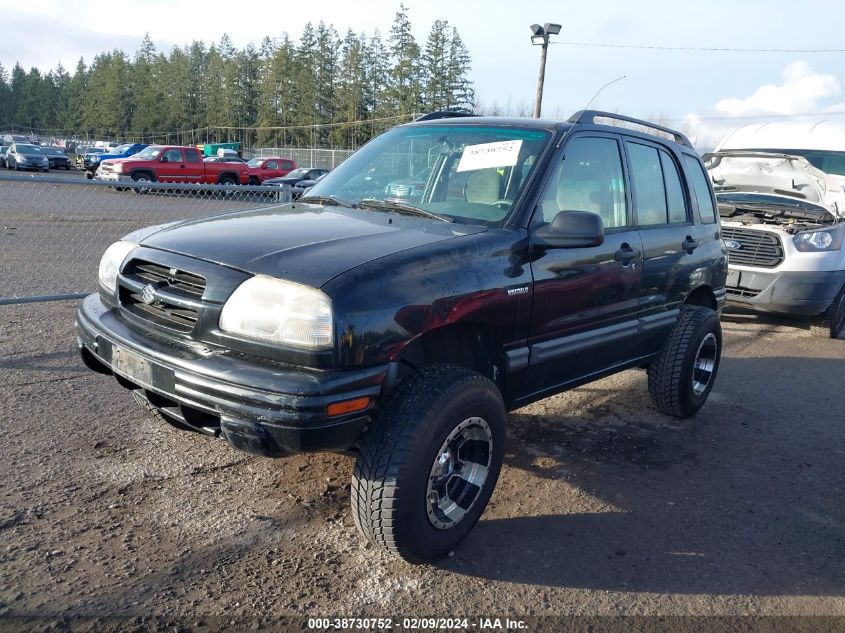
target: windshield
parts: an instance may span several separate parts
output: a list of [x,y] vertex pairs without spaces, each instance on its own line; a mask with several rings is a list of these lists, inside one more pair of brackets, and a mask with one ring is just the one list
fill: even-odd
[[108,151],[109,154],[120,154],[124,153],[129,150],[132,146],[132,144],[124,144],[113,148]]
[[810,150],[775,148],[757,149],[747,151],[760,151],[789,154],[803,157],[815,167],[829,174],[841,176],[845,176],[845,151]]
[[247,164],[250,167],[260,167],[263,160],[263,159],[259,158],[255,158],[248,161]]
[[299,168],[289,172],[286,177],[291,178],[305,178],[305,168]]
[[368,206],[368,201],[389,201],[411,206],[440,216],[463,221],[495,224],[503,221],[520,195],[551,135],[550,131],[486,125],[427,125],[394,128],[370,142],[319,181],[308,193],[308,197],[335,198]]
[[149,160],[156,159],[162,152],[163,147],[151,146],[134,155],[133,158],[144,160]]
[[15,146],[17,153],[27,155],[43,155],[43,153],[39,147],[31,145],[17,145]]
[[60,150],[55,149],[51,148],[42,148],[42,152],[48,155],[57,156],[62,156],[64,155],[62,151]]

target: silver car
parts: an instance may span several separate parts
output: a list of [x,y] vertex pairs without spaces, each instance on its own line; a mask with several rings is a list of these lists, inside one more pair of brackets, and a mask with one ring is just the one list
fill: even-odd
[[47,157],[38,146],[25,143],[14,143],[10,147],[6,155],[6,165],[7,169],[14,169],[15,171],[25,169],[36,171],[49,171],[49,162]]

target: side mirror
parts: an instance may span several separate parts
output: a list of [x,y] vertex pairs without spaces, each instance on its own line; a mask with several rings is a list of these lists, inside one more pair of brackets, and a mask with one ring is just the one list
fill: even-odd
[[601,217],[595,213],[584,211],[560,211],[551,222],[536,229],[533,233],[531,241],[535,246],[549,249],[558,248],[582,248],[600,246],[604,240],[604,227]]
[[161,159],[160,157],[160,162],[164,163],[168,162],[168,159],[166,155],[162,155]]

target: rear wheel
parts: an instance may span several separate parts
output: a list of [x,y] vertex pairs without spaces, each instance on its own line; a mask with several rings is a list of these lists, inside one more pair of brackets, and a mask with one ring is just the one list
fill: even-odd
[[493,492],[503,461],[505,436],[505,410],[499,390],[490,380],[465,368],[448,365],[437,365],[426,368],[401,383],[378,410],[373,424],[363,437],[353,476],[351,495],[353,517],[358,528],[370,542],[411,562],[428,561],[445,555],[469,533],[483,512]]
[[839,338],[845,328],[845,287],[844,285],[826,311],[814,318],[811,324],[811,331],[813,335],[826,338]]
[[656,360],[648,366],[648,390],[653,403],[662,413],[685,419],[697,412],[705,402],[713,386],[719,367],[722,342],[722,333],[718,316],[714,310],[700,306],[684,305],[681,310],[678,321]]

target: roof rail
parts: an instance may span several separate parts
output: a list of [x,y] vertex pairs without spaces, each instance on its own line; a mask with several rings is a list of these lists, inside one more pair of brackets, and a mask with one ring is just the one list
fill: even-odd
[[593,124],[596,117],[607,118],[622,121],[657,130],[669,135],[677,142],[690,148],[694,148],[687,137],[682,133],[667,127],[654,123],[615,113],[593,110],[583,110],[575,113],[568,119],[568,123],[579,124]]
[[436,111],[422,115],[413,120],[417,122],[432,120],[449,118],[470,117],[478,116],[477,115],[470,113],[455,111]]

